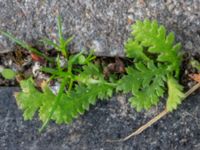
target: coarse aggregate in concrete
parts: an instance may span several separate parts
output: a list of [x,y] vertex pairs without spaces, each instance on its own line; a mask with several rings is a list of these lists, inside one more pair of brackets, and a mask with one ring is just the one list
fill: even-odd
[[[37,41],[44,37],[48,37],[54,41],[57,33],[56,28],[56,17],[60,14],[63,20],[63,25],[64,35],[67,37],[74,35],[74,39],[71,45],[71,51],[79,51],[84,49],[88,50],[95,49],[96,55],[111,56],[124,56],[123,48],[126,40],[127,40],[130,33],[130,25],[138,19],[142,20],[146,18],[151,19],[156,19],[159,23],[165,25],[169,31],[174,31],[177,38],[176,40],[181,42],[185,51],[192,51],[200,52],[200,0],[118,0],[33,0],[0,0],[0,29],[4,31],[10,32],[20,39],[24,40],[32,45],[38,45]],[[9,40],[2,36],[0,36],[0,53],[6,52],[12,50],[14,50],[13,45]]]

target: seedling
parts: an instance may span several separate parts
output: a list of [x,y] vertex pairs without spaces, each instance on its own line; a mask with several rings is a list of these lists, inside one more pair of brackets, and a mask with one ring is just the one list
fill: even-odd
[[[171,31],[167,36],[164,26],[158,26],[158,23],[155,21],[151,22],[148,20],[143,21],[145,22],[137,21],[132,27],[133,31],[132,33],[133,37],[126,42],[125,49],[126,53],[129,58],[134,58],[134,67],[127,67],[127,74],[120,80],[117,89],[126,92],[131,92],[134,96],[129,99],[131,105],[139,111],[142,109],[149,109],[152,105],[156,105],[159,97],[163,96],[165,89],[165,84],[167,84],[168,90],[168,96],[166,106],[164,110],[148,122],[129,135],[124,138],[117,140],[107,140],[107,142],[123,142],[128,140],[132,137],[137,135],[141,133],[149,127],[169,113],[176,109],[178,104],[180,104],[183,100],[200,87],[200,83],[198,83],[185,93],[182,93],[183,89],[181,85],[178,82],[179,73],[182,56],[180,52],[180,44],[174,44],[174,35]],[[192,64],[198,70],[198,63],[193,61]],[[199,75],[192,76],[199,82]],[[129,81],[133,81],[131,85]]]
[[[68,44],[74,39],[71,37],[66,40],[63,36],[61,24],[61,18],[59,17],[57,22],[58,30],[58,41],[54,42],[48,39],[40,40],[45,44],[50,46],[57,50],[58,54],[56,58],[52,58],[42,53],[38,50],[29,46],[29,45],[16,38],[12,35],[5,32],[0,32],[5,36],[31,52],[45,58],[48,63],[55,68],[47,67],[43,67],[40,71],[51,76],[48,81],[44,81],[41,85],[41,91],[37,90],[36,84],[33,78],[26,79],[21,81],[20,84],[22,91],[15,94],[16,100],[19,107],[21,109],[24,111],[23,115],[25,120],[29,120],[33,118],[34,114],[38,111],[39,113],[39,117],[43,124],[40,130],[41,131],[44,129],[50,120],[54,120],[57,124],[66,123],[70,123],[75,118],[82,114],[89,109],[90,104],[95,104],[98,99],[105,99],[111,97],[116,85],[115,83],[111,83],[110,77],[106,81],[102,72],[101,66],[92,62],[97,57],[93,56],[93,51],[91,51],[89,55],[83,55],[84,50],[78,53],[79,54],[70,55],[68,49]],[[61,83],[57,94],[53,93],[49,85],[50,80]],[[66,62],[63,66],[60,62],[60,56],[59,51],[64,58]],[[34,59],[36,60],[34,54]]]
[[[49,121],[52,120],[59,124],[64,123],[69,123],[89,109],[89,106],[96,103],[97,99],[106,99],[112,96],[114,91],[133,94],[129,99],[130,104],[138,111],[145,109],[149,109],[153,106],[157,105],[161,97],[168,91],[168,96],[165,110],[145,125],[131,135],[120,141],[124,141],[128,139],[132,136],[140,133],[168,113],[176,109],[183,99],[199,87],[199,85],[194,87],[188,92],[184,94],[182,86],[178,82],[180,74],[180,68],[182,57],[180,50],[181,48],[181,43],[175,44],[175,37],[173,32],[167,33],[165,27],[157,23],[157,21],[151,21],[147,20],[143,21],[137,21],[132,27],[132,35],[125,45],[125,53],[131,63],[125,68],[124,64],[119,59],[115,63],[111,63],[107,68],[102,69],[101,65],[95,62],[95,57],[91,51],[88,55],[84,55],[84,51],[71,55],[68,50],[68,44],[73,40],[73,36],[67,39],[63,37],[61,21],[61,17],[58,17],[57,25],[58,31],[58,37],[56,43],[46,38],[41,41],[45,44],[50,46],[58,52],[56,58],[52,58],[31,47],[27,44],[17,39],[12,35],[1,31],[2,34],[31,52],[45,58],[48,63],[54,68],[45,66],[39,71],[50,76],[48,81],[43,81],[39,91],[33,78],[26,79],[21,81],[20,84],[22,91],[15,94],[15,95],[19,108],[23,110],[23,115],[25,120],[32,119],[36,112],[39,112],[39,117],[43,124],[40,130],[41,131],[45,128]],[[56,95],[51,89],[50,83],[51,80],[61,83]],[[120,64],[118,70],[122,77],[118,78],[113,72],[114,71],[117,63]],[[61,57],[64,57],[64,65],[60,61]]]
[[194,59],[193,58],[190,62],[190,64],[191,64],[193,68],[198,69],[196,70],[200,71],[200,62]]
[[148,109],[157,104],[167,89],[165,85],[167,84],[168,90],[167,109],[170,111],[177,108],[177,105],[180,104],[181,100],[184,96],[182,92],[182,86],[178,82],[179,73],[181,62],[182,56],[180,52],[181,43],[175,44],[174,39],[175,39],[173,31],[167,35],[166,30],[163,26],[158,25],[157,21],[153,21],[145,20],[144,22],[138,21],[132,26],[132,36],[125,45],[125,51],[128,58],[132,59],[133,63],[133,66],[129,66],[126,68],[127,72],[127,75],[123,76],[121,80],[119,80],[117,88],[118,91],[122,91],[125,93],[131,92],[134,96],[129,99],[131,106],[135,107],[137,111],[141,111],[143,109]]
[[6,37],[9,38],[9,39],[22,47],[32,53],[34,53],[40,56],[41,56],[47,60],[52,62],[53,60],[53,58],[50,58],[43,53],[36,49],[30,46],[25,42],[17,38],[13,35],[11,33],[2,31],[0,29],[0,34],[1,34]]
[[0,73],[4,78],[9,80],[14,79],[16,74],[13,70],[8,68],[4,68],[0,66]]
[[40,41],[47,45],[51,46],[57,50],[57,51],[62,53],[62,55],[66,58],[68,58],[69,54],[68,47],[69,43],[73,40],[73,36],[67,39],[65,39],[63,35],[62,26],[61,17],[59,16],[57,20],[57,27],[58,33],[58,37],[56,42],[54,42],[47,38],[45,38],[41,40]]

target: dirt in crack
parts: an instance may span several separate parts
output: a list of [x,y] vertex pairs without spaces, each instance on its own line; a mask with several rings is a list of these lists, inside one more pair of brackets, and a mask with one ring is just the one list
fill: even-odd
[[[17,72],[17,75],[15,79],[11,80],[8,80],[4,79],[0,74],[0,86],[19,86],[19,81],[23,79],[25,79],[33,75],[34,69],[37,61],[39,62],[41,66],[49,66],[48,62],[46,61],[41,60],[39,56],[35,55],[34,55],[27,50],[17,45],[15,47],[13,52],[6,53],[4,54],[0,54],[0,66],[6,68],[11,68],[12,70]],[[133,63],[129,59],[125,58],[113,57],[107,57],[103,56],[103,57],[98,56],[95,60],[95,63],[99,63],[102,67],[102,69],[104,73],[105,78],[110,75],[110,74],[115,73],[117,74],[119,79],[123,74],[125,74],[126,73],[125,68],[127,66]],[[189,78],[189,74],[197,73],[198,71],[197,69],[192,66],[191,61],[195,60],[200,62],[200,54],[198,53],[184,53],[183,58],[180,74],[180,83],[184,86],[185,90],[191,88],[193,84],[194,86],[194,82],[193,80]],[[56,57],[57,56],[57,52],[53,49],[49,51],[45,51],[43,47],[34,47],[36,48],[43,52],[47,55],[52,57]],[[36,77],[39,78],[44,74],[41,74]]]

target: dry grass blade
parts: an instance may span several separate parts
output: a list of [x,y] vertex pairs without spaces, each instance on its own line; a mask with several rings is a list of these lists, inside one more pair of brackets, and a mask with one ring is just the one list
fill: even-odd
[[[124,138],[117,140],[107,140],[107,142],[123,142],[128,140],[134,136],[138,135],[148,128],[149,127],[165,116],[169,113],[167,110],[168,109],[164,109],[164,110],[148,122],[140,127],[135,131],[129,135]],[[193,87],[185,93],[185,98],[186,98],[200,87],[200,82],[196,84]]]

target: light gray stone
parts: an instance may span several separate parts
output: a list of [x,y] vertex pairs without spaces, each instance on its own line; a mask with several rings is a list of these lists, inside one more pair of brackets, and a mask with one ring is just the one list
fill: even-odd
[[[169,31],[174,31],[176,34],[177,40],[183,43],[191,41],[193,45],[193,49],[189,51],[200,51],[200,4],[200,0],[182,0],[178,1],[174,0],[169,1],[159,0],[83,0],[16,0],[0,0],[0,28],[1,30],[10,32],[19,38],[34,45],[37,45],[36,41],[43,37],[48,37],[54,40],[56,33],[56,19],[59,13],[62,17],[63,21],[64,36],[68,37],[74,35],[75,37],[71,46],[72,51],[79,51],[83,49],[96,49],[96,55],[111,56],[120,55],[118,56],[123,56],[123,45],[129,36],[130,26],[128,19],[132,14],[133,22],[137,19],[143,19],[145,18],[156,19],[161,23],[165,25]],[[13,50],[13,43],[4,37],[0,36],[0,53],[7,52]]]

